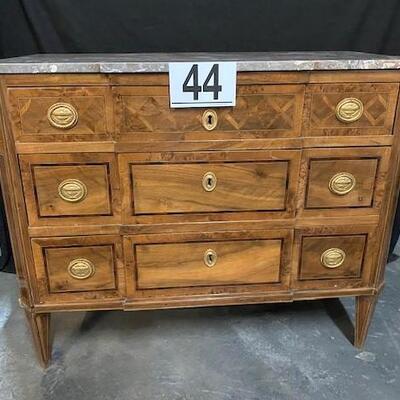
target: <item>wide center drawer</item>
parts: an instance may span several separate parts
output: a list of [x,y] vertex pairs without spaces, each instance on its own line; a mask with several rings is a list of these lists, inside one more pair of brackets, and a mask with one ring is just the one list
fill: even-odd
[[234,241],[189,243],[148,244],[136,246],[137,278],[138,289],[183,287],[194,286],[210,286],[232,284],[247,284],[276,283],[280,281],[280,270],[282,239],[267,239],[265,240],[240,240]]
[[115,124],[116,132],[122,140],[130,141],[167,140],[209,140],[284,137],[294,137],[300,134],[303,103],[304,85],[265,85],[239,84],[237,87],[236,106],[211,109],[202,108],[170,109],[168,86],[131,86],[113,87],[115,111]]
[[285,210],[286,191],[288,179],[288,161],[272,161],[270,162],[245,162],[189,164],[141,165],[131,165],[131,172],[133,191],[134,214],[176,213],[261,210]]

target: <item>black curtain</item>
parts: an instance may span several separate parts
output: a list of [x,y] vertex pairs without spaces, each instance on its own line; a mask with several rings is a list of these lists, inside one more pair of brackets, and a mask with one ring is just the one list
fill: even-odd
[[199,51],[267,51],[312,50],[349,50],[393,54],[400,54],[400,2],[396,0],[0,0],[0,57],[6,57],[41,52],[47,53],[112,52],[176,52]]
[[[256,51],[276,51],[347,50],[400,55],[400,0],[394,0],[0,0],[0,58],[36,53],[127,52]],[[391,244],[392,249],[398,236],[400,214],[398,211]],[[1,254],[8,254],[8,250],[3,250]],[[2,214],[0,202],[0,219]]]

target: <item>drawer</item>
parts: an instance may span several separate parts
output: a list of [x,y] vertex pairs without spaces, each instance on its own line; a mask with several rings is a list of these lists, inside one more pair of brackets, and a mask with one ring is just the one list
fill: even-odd
[[32,247],[39,294],[41,301],[54,300],[58,301],[62,300],[71,301],[86,299],[96,299],[96,296],[100,296],[104,299],[115,297],[119,297],[124,288],[124,273],[121,263],[121,247],[117,236],[105,236],[50,238],[38,238],[32,239]]
[[238,85],[237,90],[236,106],[211,109],[198,108],[184,109],[171,109],[169,102],[168,86],[139,86],[113,87],[116,112],[116,130],[124,140],[144,141],[151,140],[208,140],[280,137],[286,137],[299,136],[300,131],[304,89],[304,85]]
[[137,245],[136,250],[137,269],[138,279],[138,289],[221,285],[234,284],[278,283],[280,278],[281,240],[270,240],[212,242],[169,244]]
[[20,161],[24,192],[28,211],[29,220],[31,225],[38,223],[49,224],[57,223],[57,221],[74,218],[88,217],[95,218],[106,218],[110,219],[114,217],[113,204],[113,189],[114,179],[111,178],[113,161],[113,156],[109,155],[100,156],[92,155],[87,157],[80,155],[58,155],[47,156],[49,155],[20,156]]
[[50,293],[72,291],[83,291],[94,290],[115,289],[116,287],[114,272],[113,257],[112,246],[84,246],[80,247],[54,248],[44,249],[44,255],[47,269]]
[[371,286],[377,266],[380,247],[379,239],[380,235],[379,227],[375,225],[366,225],[358,222],[356,217],[353,224],[300,228],[295,231],[293,258],[294,269],[292,282],[295,289],[329,290],[333,296],[336,290],[351,288],[365,288]]
[[230,231],[165,233],[127,236],[125,243],[125,253],[127,265],[134,271],[132,282],[128,277],[127,284],[128,296],[136,297],[161,296],[176,296],[192,294],[215,294],[275,290],[281,290],[288,287],[290,276],[290,256],[293,237],[292,230],[266,230],[240,230]]
[[342,159],[340,160],[314,160],[310,162],[309,183],[306,206],[310,208],[339,207],[371,207],[378,164],[378,159],[356,159],[348,160]]
[[119,161],[123,202],[122,207],[126,219],[129,223],[182,222],[194,221],[229,220],[240,217],[240,213],[246,212],[246,218],[254,219],[266,214],[272,217],[287,217],[294,213],[296,192],[301,151],[296,150],[272,150],[268,151],[212,152],[138,153],[119,155]]
[[131,165],[131,173],[133,186],[134,210],[135,214],[174,213],[233,211],[256,210],[281,210],[285,209],[286,191],[288,176],[288,162],[278,162],[207,164],[179,164],[157,165]]
[[16,140],[20,142],[42,142],[104,140],[110,139],[109,119],[107,115],[107,88],[93,87],[51,87],[47,88],[13,88],[8,91],[12,113],[13,130]]
[[312,84],[307,86],[305,101],[303,132],[303,136],[362,135],[391,135],[392,131],[398,92],[398,84],[375,83],[371,84],[351,83],[353,84]]
[[360,278],[366,241],[366,235],[349,235],[347,236],[327,236],[305,237],[303,239],[301,251],[301,264],[299,278],[300,280],[319,279]]
[[358,208],[374,213],[378,213],[384,193],[390,155],[390,148],[355,148],[353,149],[319,149],[305,150],[303,156],[304,169],[308,171],[304,208],[310,212],[314,209],[338,209],[342,210],[347,208],[347,212],[356,212]]

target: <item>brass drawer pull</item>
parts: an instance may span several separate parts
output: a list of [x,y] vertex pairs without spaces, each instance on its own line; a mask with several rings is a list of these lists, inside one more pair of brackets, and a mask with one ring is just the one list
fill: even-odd
[[217,179],[216,175],[212,172],[208,172],[204,174],[202,181],[202,185],[205,191],[211,192],[212,191],[216,188],[217,183]]
[[362,101],[357,98],[345,98],[338,103],[336,107],[336,116],[339,121],[346,123],[351,123],[356,121],[360,119],[363,113],[363,105]]
[[86,259],[82,258],[83,259],[76,259],[72,260],[68,266],[68,272],[71,277],[75,279],[82,280],[87,279],[94,275],[95,271],[95,268],[92,262]]
[[70,104],[66,103],[56,103],[49,107],[47,115],[48,120],[51,125],[57,128],[62,129],[69,129],[75,126],[78,121],[78,113],[76,109]]
[[209,249],[205,251],[204,256],[204,262],[207,267],[214,267],[217,261],[217,254],[214,250],[210,249]]
[[340,195],[344,195],[352,191],[355,186],[356,182],[356,178],[350,173],[345,172],[341,172],[336,174],[330,179],[329,184],[329,189],[333,194]]
[[216,128],[218,122],[218,118],[217,113],[213,110],[205,110],[202,117],[202,124],[205,129],[210,131]]
[[78,202],[82,200],[86,197],[87,193],[87,188],[85,184],[81,181],[77,179],[68,179],[61,182],[58,187],[58,193],[60,197],[64,200],[68,202]]
[[333,269],[339,267],[344,263],[346,256],[345,252],[341,249],[337,248],[330,248],[323,252],[321,256],[321,262],[324,267]]

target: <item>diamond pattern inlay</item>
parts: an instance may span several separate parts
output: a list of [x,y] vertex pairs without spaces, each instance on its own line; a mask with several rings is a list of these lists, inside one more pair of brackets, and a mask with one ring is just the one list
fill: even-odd
[[[294,128],[294,122],[296,107],[296,94],[273,94],[261,95],[247,95],[237,96],[237,107],[222,108],[216,109],[218,116],[218,123],[217,130],[223,131],[242,130],[290,130]],[[164,96],[122,96],[123,108],[124,130],[128,132],[153,132],[194,131],[203,130],[201,123],[201,116],[204,109],[170,109],[168,97]]]

